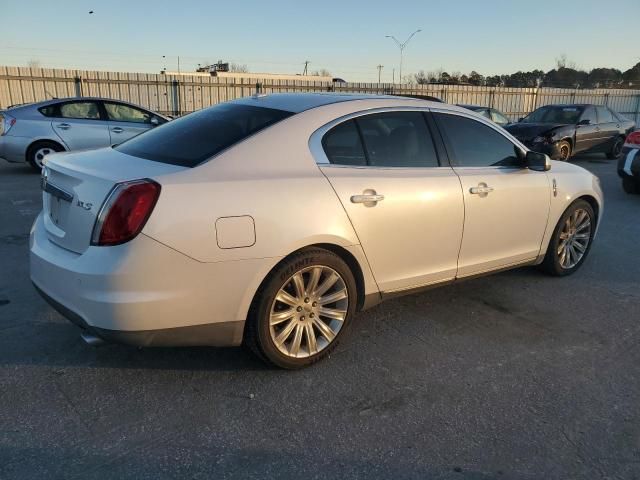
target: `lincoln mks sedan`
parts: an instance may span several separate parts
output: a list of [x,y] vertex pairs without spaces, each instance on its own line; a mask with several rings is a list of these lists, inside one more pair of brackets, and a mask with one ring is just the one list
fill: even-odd
[[437,102],[388,96],[317,94],[258,95],[214,106],[167,123],[116,146],[91,151],[60,153],[47,156],[42,174],[43,210],[34,223],[30,236],[31,281],[46,300],[80,328],[88,343],[117,342],[138,346],[247,346],[265,361],[283,368],[300,368],[326,357],[350,329],[355,313],[395,296],[519,266],[536,265],[549,274],[561,277],[576,272],[587,258],[603,213],[603,197],[597,177],[576,165],[552,161],[544,154],[533,152],[496,124],[466,109]]

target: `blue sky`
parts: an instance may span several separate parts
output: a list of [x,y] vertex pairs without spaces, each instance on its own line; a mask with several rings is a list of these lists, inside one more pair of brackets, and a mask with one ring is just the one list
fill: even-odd
[[179,54],[182,70],[193,70],[197,64],[222,59],[247,65],[252,72],[301,73],[305,59],[311,61],[310,70],[326,68],[334,75],[353,81],[373,81],[377,79],[376,65],[383,64],[383,81],[390,81],[392,68],[398,68],[399,50],[384,34],[391,34],[403,40],[414,30],[422,28],[405,50],[403,73],[443,69],[448,72],[476,70],[484,74],[502,73],[539,68],[547,70],[553,67],[558,56],[565,54],[580,67],[587,69],[600,66],[628,69],[640,60],[640,0],[617,0],[615,4],[588,0],[539,0],[535,2],[497,0],[343,1],[219,1],[56,0],[0,0],[2,39],[0,46],[0,65],[25,65],[33,59],[48,67],[151,72],[162,69],[175,70]]

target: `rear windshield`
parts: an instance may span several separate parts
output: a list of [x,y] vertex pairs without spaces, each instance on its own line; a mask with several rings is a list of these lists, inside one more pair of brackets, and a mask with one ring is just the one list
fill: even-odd
[[164,163],[188,167],[193,167],[223,150],[253,134],[292,115],[292,112],[238,104],[221,104],[195,112],[150,130],[115,147],[120,152],[137,157]]

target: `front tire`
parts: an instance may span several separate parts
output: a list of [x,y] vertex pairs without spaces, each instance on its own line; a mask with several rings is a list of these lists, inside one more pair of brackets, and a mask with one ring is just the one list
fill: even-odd
[[629,177],[622,177],[622,182],[623,190],[628,194],[640,194],[640,179]]
[[244,342],[251,350],[268,363],[286,369],[299,369],[317,362],[327,356],[347,333],[356,310],[357,300],[357,289],[355,279],[348,265],[337,255],[324,249],[312,248],[292,255],[279,264],[265,280],[256,295],[246,324]]
[[556,276],[565,276],[575,273],[585,260],[590,250],[596,226],[596,216],[590,204],[584,200],[577,200],[568,207],[558,222],[551,237],[545,257],[541,267],[546,273]]
[[570,159],[572,151],[571,146],[571,144],[567,141],[563,140],[563,141],[558,142],[557,146],[558,154],[558,159],[562,161],[567,161]]
[[612,146],[610,151],[606,154],[608,159],[619,159],[622,153],[622,152],[624,145],[624,139],[621,137],[617,137],[614,142]]
[[39,141],[30,146],[26,155],[27,161],[34,171],[40,173],[42,169],[44,157],[51,153],[63,151],[65,150],[58,144],[51,141]]

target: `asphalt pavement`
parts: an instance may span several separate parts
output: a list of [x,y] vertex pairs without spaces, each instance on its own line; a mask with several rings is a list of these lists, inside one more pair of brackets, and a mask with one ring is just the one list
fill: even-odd
[[41,205],[38,177],[25,165],[0,164],[0,479],[179,479],[243,478],[528,479],[640,479],[640,197],[624,194],[613,162],[596,155],[573,160],[601,177],[606,203],[600,233],[582,270],[567,278],[550,278],[534,268],[523,268],[389,301],[359,315],[349,338],[326,360],[304,371],[290,372],[268,368],[240,348],[138,349],[115,345],[94,348],[82,343],[77,329],[43,302],[30,284],[28,272],[28,233]]

